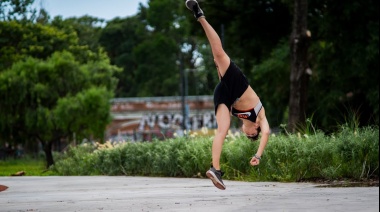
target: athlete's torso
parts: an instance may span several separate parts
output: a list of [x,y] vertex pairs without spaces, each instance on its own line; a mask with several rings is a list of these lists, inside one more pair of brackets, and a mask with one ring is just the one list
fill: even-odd
[[231,103],[235,102],[236,100],[242,96],[249,86],[249,84],[248,80],[245,75],[241,72],[240,68],[232,61],[231,60],[230,65],[224,75],[225,76],[219,76],[220,78],[220,83],[227,88],[226,89],[227,93],[223,94],[226,95]]

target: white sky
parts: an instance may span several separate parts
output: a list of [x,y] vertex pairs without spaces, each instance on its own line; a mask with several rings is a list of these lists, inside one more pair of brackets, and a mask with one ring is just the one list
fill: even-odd
[[89,15],[95,17],[104,19],[107,21],[112,19],[116,17],[123,17],[132,16],[137,14],[140,1],[143,5],[147,5],[148,0],[35,0],[36,7],[40,6],[44,7],[52,18],[58,15],[62,16],[64,19],[70,17],[80,17],[85,15]]

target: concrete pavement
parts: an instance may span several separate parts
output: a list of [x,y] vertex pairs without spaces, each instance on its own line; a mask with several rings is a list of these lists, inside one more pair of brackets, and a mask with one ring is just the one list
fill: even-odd
[[0,177],[0,184],[9,187],[7,190],[0,192],[0,212],[21,212],[25,211],[52,212],[62,211],[66,212],[83,211],[117,211],[144,212],[167,211],[180,212],[184,211],[207,212],[252,212],[257,211],[274,212],[333,212],[372,212],[379,211],[379,187],[348,187],[328,188],[318,187],[318,184],[306,183],[244,182],[225,181],[227,189],[223,191],[216,189],[209,179],[181,178],[166,178],[111,176],[60,177],[56,176],[48,177]]

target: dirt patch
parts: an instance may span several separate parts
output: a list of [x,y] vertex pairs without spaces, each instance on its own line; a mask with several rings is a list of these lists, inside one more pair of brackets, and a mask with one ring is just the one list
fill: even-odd
[[320,181],[319,183],[324,185],[316,186],[319,187],[325,188],[338,187],[379,187],[379,179],[368,179],[370,180],[356,181],[344,180],[326,181]]
[[20,171],[18,172],[10,175],[13,176],[24,176],[26,173],[24,171]]
[[379,187],[379,179],[377,178],[370,179],[360,180],[357,181],[348,179],[332,180],[319,179],[315,178],[317,179],[309,179],[301,182],[315,183],[320,185],[315,186],[318,187],[323,188],[340,187]]
[[1,192],[7,189],[9,187],[2,185],[0,185],[0,192]]
[[379,187],[379,181],[374,181],[370,182],[340,182],[332,183],[324,185],[316,186],[319,187],[323,188],[340,187]]

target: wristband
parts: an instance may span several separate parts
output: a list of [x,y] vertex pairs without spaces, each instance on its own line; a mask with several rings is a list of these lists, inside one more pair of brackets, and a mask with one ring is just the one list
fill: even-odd
[[255,154],[254,157],[259,160],[261,160],[261,157],[260,157]]

